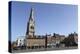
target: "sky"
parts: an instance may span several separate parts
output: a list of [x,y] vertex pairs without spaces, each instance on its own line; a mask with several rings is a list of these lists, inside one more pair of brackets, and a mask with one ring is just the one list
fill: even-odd
[[77,31],[78,29],[78,9],[77,5],[73,5],[59,4],[54,4],[40,3],[34,3],[24,2],[20,2],[14,1],[13,3],[12,1],[11,9],[12,7],[11,16],[11,37],[12,41],[15,41],[17,38],[21,36],[25,36],[27,29],[27,23],[29,19],[30,13],[31,8],[34,8],[34,12],[35,26],[35,34],[38,35],[45,35],[46,33],[49,34],[57,33],[63,35],[67,36],[69,34],[75,32],[79,32]]

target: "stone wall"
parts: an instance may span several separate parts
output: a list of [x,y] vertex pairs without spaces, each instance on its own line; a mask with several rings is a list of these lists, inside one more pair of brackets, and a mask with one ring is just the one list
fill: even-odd
[[35,38],[33,39],[27,39],[27,44],[26,42],[27,46],[45,46],[45,39],[39,39]]

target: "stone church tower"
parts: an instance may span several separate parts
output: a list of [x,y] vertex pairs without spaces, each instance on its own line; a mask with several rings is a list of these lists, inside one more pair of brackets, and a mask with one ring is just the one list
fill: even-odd
[[26,36],[30,38],[33,38],[35,33],[35,25],[34,16],[34,12],[32,7],[31,9],[29,19],[28,24],[27,22],[27,27]]

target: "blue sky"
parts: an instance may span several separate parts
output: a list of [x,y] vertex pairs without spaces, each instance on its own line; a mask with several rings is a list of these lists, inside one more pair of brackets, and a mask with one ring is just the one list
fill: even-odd
[[27,22],[29,18],[30,14],[31,7],[35,8],[34,9],[34,13],[35,23],[35,31],[36,33],[34,34],[41,35],[45,35],[46,33],[49,34],[58,33],[62,35],[67,35],[72,32],[77,32],[78,22],[78,15],[77,17],[78,13],[78,10],[77,12],[78,8],[77,5],[72,5],[58,4],[51,4],[41,3],[43,4],[39,3],[34,3],[20,2],[12,2],[12,10],[11,14],[12,12],[11,17],[12,15],[11,20],[11,24],[12,28],[11,26],[12,30],[11,31],[12,35],[11,33],[12,39],[12,41],[16,40],[17,37],[21,36],[25,36],[25,35],[27,28]]

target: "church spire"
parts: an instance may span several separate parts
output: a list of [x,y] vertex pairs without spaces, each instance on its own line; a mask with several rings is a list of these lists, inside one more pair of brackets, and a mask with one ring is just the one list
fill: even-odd
[[30,13],[29,20],[27,24],[27,30],[26,34],[27,36],[32,38],[34,35],[35,31],[35,27],[34,16],[33,8],[31,8]]
[[32,7],[30,13],[29,21],[32,20],[34,21],[34,11]]

